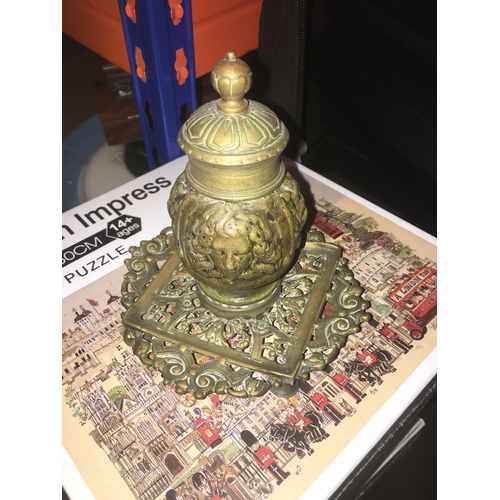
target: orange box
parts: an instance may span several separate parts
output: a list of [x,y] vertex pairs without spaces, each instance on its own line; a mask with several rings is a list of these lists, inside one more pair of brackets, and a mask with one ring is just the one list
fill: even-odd
[[[193,30],[196,77],[209,73],[217,61],[223,58],[228,50],[233,50],[240,56],[258,48],[259,21],[263,0],[191,0],[192,6]],[[130,73],[130,69],[117,0],[62,0],[62,32],[110,62]]]

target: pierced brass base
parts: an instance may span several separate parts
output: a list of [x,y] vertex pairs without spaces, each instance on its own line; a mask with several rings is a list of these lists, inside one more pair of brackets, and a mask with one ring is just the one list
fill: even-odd
[[202,305],[216,314],[226,318],[244,318],[253,317],[265,312],[278,298],[281,288],[281,279],[262,288],[264,289],[263,298],[255,302],[249,302],[245,296],[240,293],[240,300],[233,300],[234,305],[230,305],[221,301],[217,301],[212,295],[212,297],[206,293],[202,284],[197,282],[197,295]]
[[308,240],[289,272],[282,278],[280,287],[273,293],[273,303],[266,302],[264,309],[238,314],[238,307],[219,315],[198,288],[195,279],[185,271],[175,250],[176,242],[170,228],[165,228],[158,237],[130,249],[132,257],[125,262],[129,271],[125,276],[122,288],[122,303],[126,309],[123,317],[124,339],[143,363],[161,372],[165,384],[174,386],[178,394],[193,393],[197,399],[203,399],[212,393],[229,394],[238,397],[261,396],[270,389],[278,395],[287,397],[296,393],[299,379],[308,379],[311,371],[319,371],[336,358],[348,335],[359,331],[362,323],[372,317],[365,311],[371,304],[360,296],[364,291],[347,266],[338,246],[319,241],[318,231],[308,233]]

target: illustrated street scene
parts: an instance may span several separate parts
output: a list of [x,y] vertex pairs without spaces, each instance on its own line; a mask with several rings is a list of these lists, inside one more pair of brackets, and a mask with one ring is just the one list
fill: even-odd
[[133,497],[142,500],[169,499],[185,500],[216,499],[246,500],[277,498],[293,477],[309,477],[326,442],[334,448],[347,427],[351,433],[355,422],[362,422],[384,402],[377,396],[385,385],[399,386],[401,367],[417,366],[421,359],[435,347],[437,323],[437,265],[388,232],[381,230],[375,217],[348,212],[320,197],[314,226],[325,234],[327,240],[341,246],[355,277],[365,289],[365,297],[370,303],[371,321],[363,324],[361,331],[349,336],[337,359],[321,372],[312,372],[308,381],[301,381],[299,391],[291,398],[280,398],[270,392],[259,398],[240,398],[215,394],[197,401],[192,394],[177,395],[172,387],[163,387],[161,373],[144,366],[123,340],[121,287],[126,268],[121,267],[63,300],[62,365],[63,412],[84,430],[96,455],[106,458],[110,466],[116,470]]

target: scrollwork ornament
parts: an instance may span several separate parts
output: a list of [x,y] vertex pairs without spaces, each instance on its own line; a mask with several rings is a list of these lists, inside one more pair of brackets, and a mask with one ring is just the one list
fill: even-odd
[[[307,308],[311,306],[310,298],[315,285],[326,271],[328,259],[324,258],[324,248],[315,248],[323,239],[313,232],[308,238],[312,240],[301,252],[296,264],[283,280],[281,293],[274,306],[258,318],[227,318],[219,317],[201,306],[197,298],[194,280],[178,260],[174,271],[162,281],[161,269],[174,253],[177,244],[169,228],[158,237],[131,249],[134,258],[126,260],[127,269],[122,289],[128,291],[121,300],[126,308],[137,307],[137,301],[145,289],[155,290],[141,316],[145,328],[135,329],[128,326],[124,333],[124,340],[143,363],[160,372],[165,385],[173,386],[178,394],[193,393],[198,400],[212,393],[227,394],[237,397],[257,397],[268,391],[289,387],[297,379],[307,379],[311,371],[322,370],[337,357],[339,350],[345,345],[348,335],[359,331],[362,322],[371,319],[366,311],[370,304],[361,297],[363,290],[347,266],[347,261],[341,257],[337,259],[334,273],[325,296],[330,307],[321,306],[321,314],[303,345],[304,354],[300,347],[301,338],[300,325]],[[270,375],[254,368],[264,363],[278,370],[296,362],[298,369],[292,378],[285,373]],[[258,361],[255,367],[240,365],[241,356]],[[191,340],[203,347],[202,352],[187,345]],[[210,345],[217,349],[217,355],[209,355]],[[294,358],[293,349],[299,349],[301,354]],[[325,316],[325,310],[334,311]]]

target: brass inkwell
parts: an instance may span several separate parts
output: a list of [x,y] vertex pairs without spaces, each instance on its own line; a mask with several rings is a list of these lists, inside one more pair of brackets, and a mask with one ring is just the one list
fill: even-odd
[[336,358],[348,335],[360,331],[361,323],[370,319],[369,302],[360,297],[364,291],[348,268],[338,246],[325,242],[322,233],[313,229],[304,235],[307,210],[297,183],[286,170],[280,155],[289,139],[287,128],[268,107],[243,97],[252,84],[252,71],[231,51],[216,64],[211,75],[212,84],[221,98],[199,107],[179,131],[178,142],[190,160],[173,187],[167,205],[173,223],[155,238],[130,248],[131,258],[125,261],[128,270],[122,286],[124,339],[144,364],[161,372],[165,384],[173,386],[178,394],[192,393],[199,400],[212,393],[227,394],[238,397],[261,396],[270,389],[279,396],[291,396],[298,390],[299,379],[308,379],[311,371],[319,371]]

